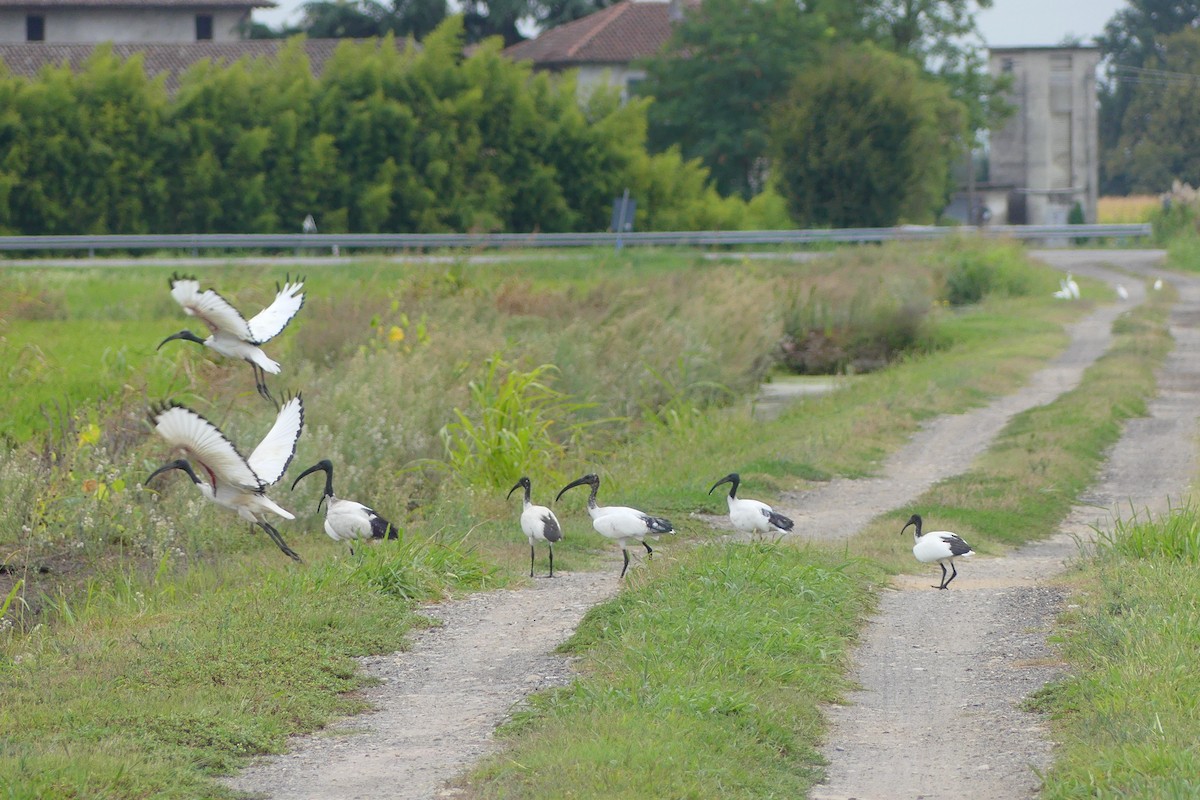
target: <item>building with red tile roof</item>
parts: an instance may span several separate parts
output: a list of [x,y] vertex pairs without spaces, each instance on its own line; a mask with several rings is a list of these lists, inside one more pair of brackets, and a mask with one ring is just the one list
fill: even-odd
[[685,0],[623,0],[587,16],[544,31],[537,37],[506,48],[504,54],[516,61],[531,61],[535,69],[558,71],[577,69],[580,92],[585,95],[595,85],[606,84],[621,88],[623,98],[627,98],[635,85],[645,77],[640,61],[658,54],[670,38],[674,23],[681,19]]

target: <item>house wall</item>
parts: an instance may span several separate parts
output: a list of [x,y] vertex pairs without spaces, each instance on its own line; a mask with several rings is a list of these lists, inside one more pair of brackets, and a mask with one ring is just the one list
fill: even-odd
[[632,95],[631,88],[646,77],[645,69],[635,69],[627,65],[599,65],[588,64],[577,67],[577,97],[584,102],[598,86],[609,86],[621,89],[621,103],[627,102]]
[[1065,223],[1072,204],[1080,202],[1087,222],[1095,222],[1098,191],[1097,67],[1100,56],[1097,48],[1003,48],[990,51],[989,68],[993,75],[1011,75],[1013,83],[1008,100],[1017,108],[1003,128],[990,132],[990,180],[994,183],[1012,185],[1023,196],[1028,224]]
[[45,20],[45,42],[54,43],[140,42],[163,43],[196,41],[196,13],[210,14],[213,18],[213,41],[240,41],[239,25],[247,13],[240,9],[168,9],[70,8],[66,9],[44,8],[31,12],[25,9],[0,9],[0,43],[20,43],[26,41],[26,16],[30,13],[40,14]]

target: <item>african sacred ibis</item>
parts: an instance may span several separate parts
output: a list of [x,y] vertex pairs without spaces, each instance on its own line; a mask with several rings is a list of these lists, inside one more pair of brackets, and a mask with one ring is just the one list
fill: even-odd
[[1072,273],[1068,272],[1066,283],[1066,287],[1070,292],[1072,299],[1079,299],[1081,295],[1078,285],[1074,279]]
[[[915,526],[913,554],[921,563],[938,563],[942,570],[942,582],[933,588],[945,590],[957,574],[953,561],[957,558],[973,555],[973,550],[961,537],[954,533],[946,531],[933,531],[922,535],[922,517],[914,513],[901,530],[902,535],[908,526]],[[952,573],[948,580],[946,576],[946,562],[950,563]]]
[[1154,281],[1153,286],[1154,291],[1160,291],[1163,287],[1163,282],[1161,278],[1159,278]]
[[[303,561],[283,540],[280,534],[266,519],[268,512],[289,520],[295,516],[267,497],[265,491],[281,478],[293,457],[304,419],[303,400],[297,395],[283,404],[272,427],[248,458],[243,457],[229,439],[213,424],[199,414],[185,406],[173,403],[160,406],[152,411],[151,420],[157,432],[173,447],[181,448],[187,457],[162,466],[146,479],[146,484],[161,473],[175,468],[186,472],[205,498],[221,506],[237,512],[243,519],[260,526],[283,552],[296,561]],[[197,476],[188,459],[198,464],[207,481]]]
[[272,303],[248,321],[229,302],[211,288],[201,292],[199,283],[194,277],[175,275],[170,280],[172,297],[182,306],[186,314],[200,318],[213,332],[204,340],[186,328],[169,336],[158,345],[159,349],[169,341],[178,339],[194,342],[207,347],[223,356],[245,360],[253,367],[258,393],[273,402],[265,381],[265,373],[279,374],[281,366],[265,354],[260,346],[278,335],[303,306],[304,296],[300,291],[303,286],[303,278],[293,282],[288,276],[282,286],[277,285],[277,294]]
[[1124,301],[1129,299],[1129,293],[1127,289],[1121,284],[1117,284],[1116,289],[1116,293],[1120,300]]
[[[398,539],[398,530],[394,525],[379,515],[372,509],[360,503],[336,497],[333,490],[333,466],[330,460],[324,459],[302,472],[291,485],[293,491],[301,479],[316,471],[324,471],[326,475],[325,486],[317,507],[320,512],[322,503],[326,503],[324,529],[328,536],[335,541],[352,541],[356,539]],[[354,550],[351,543],[351,555]]]
[[1072,299],[1071,292],[1064,279],[1060,279],[1060,288],[1052,294],[1054,297],[1060,299]]
[[736,494],[741,481],[739,473],[730,473],[716,482],[709,491],[709,496],[719,486],[726,483],[731,484],[727,499],[730,520],[736,530],[752,534],[764,534],[771,531],[790,532],[794,526],[794,522],[789,518],[773,510],[769,505],[753,499],[738,498]]
[[563,538],[562,528],[554,514],[548,507],[531,504],[531,482],[527,476],[523,476],[508,492],[507,499],[518,488],[524,488],[523,510],[519,522],[530,544],[530,578],[534,577],[535,541],[544,541],[549,545],[549,577],[553,578],[553,544]]
[[645,536],[671,533],[675,533],[671,522],[664,518],[651,516],[633,508],[617,506],[597,506],[596,497],[600,482],[598,475],[589,473],[568,484],[557,494],[556,501],[569,489],[586,484],[591,487],[588,503],[588,512],[592,519],[594,529],[603,536],[618,542],[622,549],[624,563],[620,578],[626,573],[630,559],[627,548],[630,542],[640,542],[647,551],[648,558],[653,556],[653,550],[645,540]]

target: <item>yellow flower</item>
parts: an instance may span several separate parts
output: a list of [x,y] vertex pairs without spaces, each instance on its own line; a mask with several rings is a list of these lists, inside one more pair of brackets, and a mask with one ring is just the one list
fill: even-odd
[[394,343],[403,341],[405,338],[405,332],[401,327],[393,325],[390,329],[388,336],[389,341]]
[[78,438],[78,442],[79,446],[90,445],[95,445],[100,441],[101,430],[96,424],[92,423],[80,432]]

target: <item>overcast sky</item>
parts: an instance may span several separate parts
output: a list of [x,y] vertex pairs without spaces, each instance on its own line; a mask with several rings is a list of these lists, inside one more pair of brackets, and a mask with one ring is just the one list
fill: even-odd
[[[992,46],[1057,45],[1068,35],[1080,36],[1085,44],[1090,44],[1092,37],[1102,32],[1105,24],[1117,10],[1127,5],[1125,0],[995,0],[991,9],[979,13],[978,21],[986,42]],[[276,0],[278,8],[271,10],[255,10],[254,19],[277,28],[282,21],[299,22],[298,10],[305,0]]]

